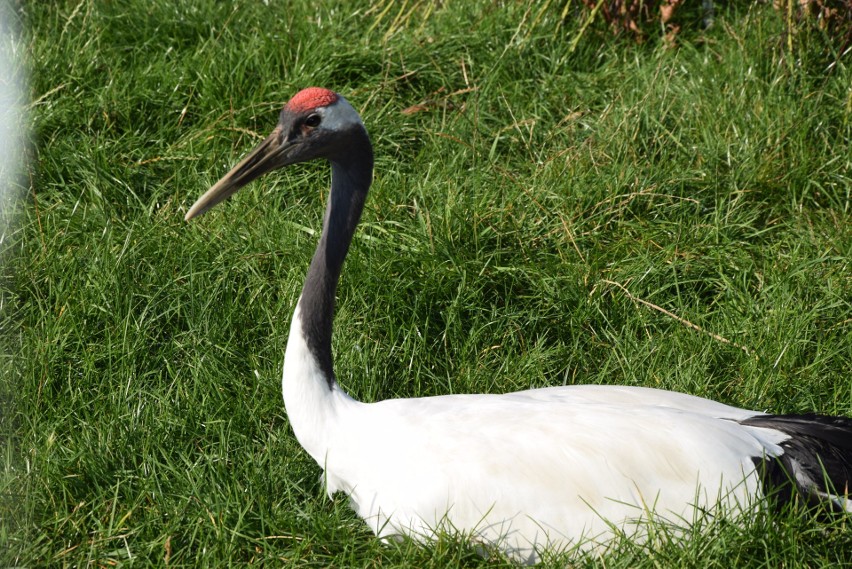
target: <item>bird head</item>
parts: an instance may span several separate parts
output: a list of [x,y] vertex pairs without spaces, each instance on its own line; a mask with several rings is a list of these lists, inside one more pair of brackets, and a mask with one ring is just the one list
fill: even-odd
[[288,101],[281,111],[278,123],[273,132],[196,201],[184,217],[186,221],[204,213],[233,194],[244,186],[267,172],[293,164],[321,158],[333,161],[347,153],[348,133],[355,131],[365,133],[362,121],[352,106],[339,94],[323,88],[312,87],[300,91]]

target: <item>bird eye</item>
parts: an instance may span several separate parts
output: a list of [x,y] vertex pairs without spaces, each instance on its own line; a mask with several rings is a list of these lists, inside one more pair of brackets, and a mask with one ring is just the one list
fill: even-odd
[[304,124],[309,127],[316,127],[320,125],[321,121],[321,116],[318,114],[311,114],[305,119]]

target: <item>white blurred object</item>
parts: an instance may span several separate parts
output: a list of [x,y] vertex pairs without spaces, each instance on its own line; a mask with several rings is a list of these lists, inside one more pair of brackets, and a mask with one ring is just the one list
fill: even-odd
[[4,244],[9,226],[13,219],[16,202],[22,191],[25,166],[27,130],[25,95],[25,70],[17,16],[8,1],[0,1],[0,246]]

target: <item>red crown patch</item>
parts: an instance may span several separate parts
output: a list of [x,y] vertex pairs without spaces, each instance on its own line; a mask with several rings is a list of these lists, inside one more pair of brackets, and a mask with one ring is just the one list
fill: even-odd
[[338,95],[328,89],[316,87],[310,87],[300,91],[287,102],[286,107],[291,111],[300,113],[313,109],[330,105],[338,100]]

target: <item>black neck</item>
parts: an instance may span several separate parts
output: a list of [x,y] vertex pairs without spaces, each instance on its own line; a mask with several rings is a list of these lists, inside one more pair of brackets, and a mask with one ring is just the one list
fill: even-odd
[[330,159],[332,169],[331,189],[323,223],[323,230],[304,283],[300,303],[300,317],[303,331],[308,347],[325,375],[330,389],[335,383],[331,346],[331,342],[336,290],[341,270],[359,220],[372,179],[373,163],[373,152],[366,132],[360,125],[354,135],[348,138],[353,142]]

